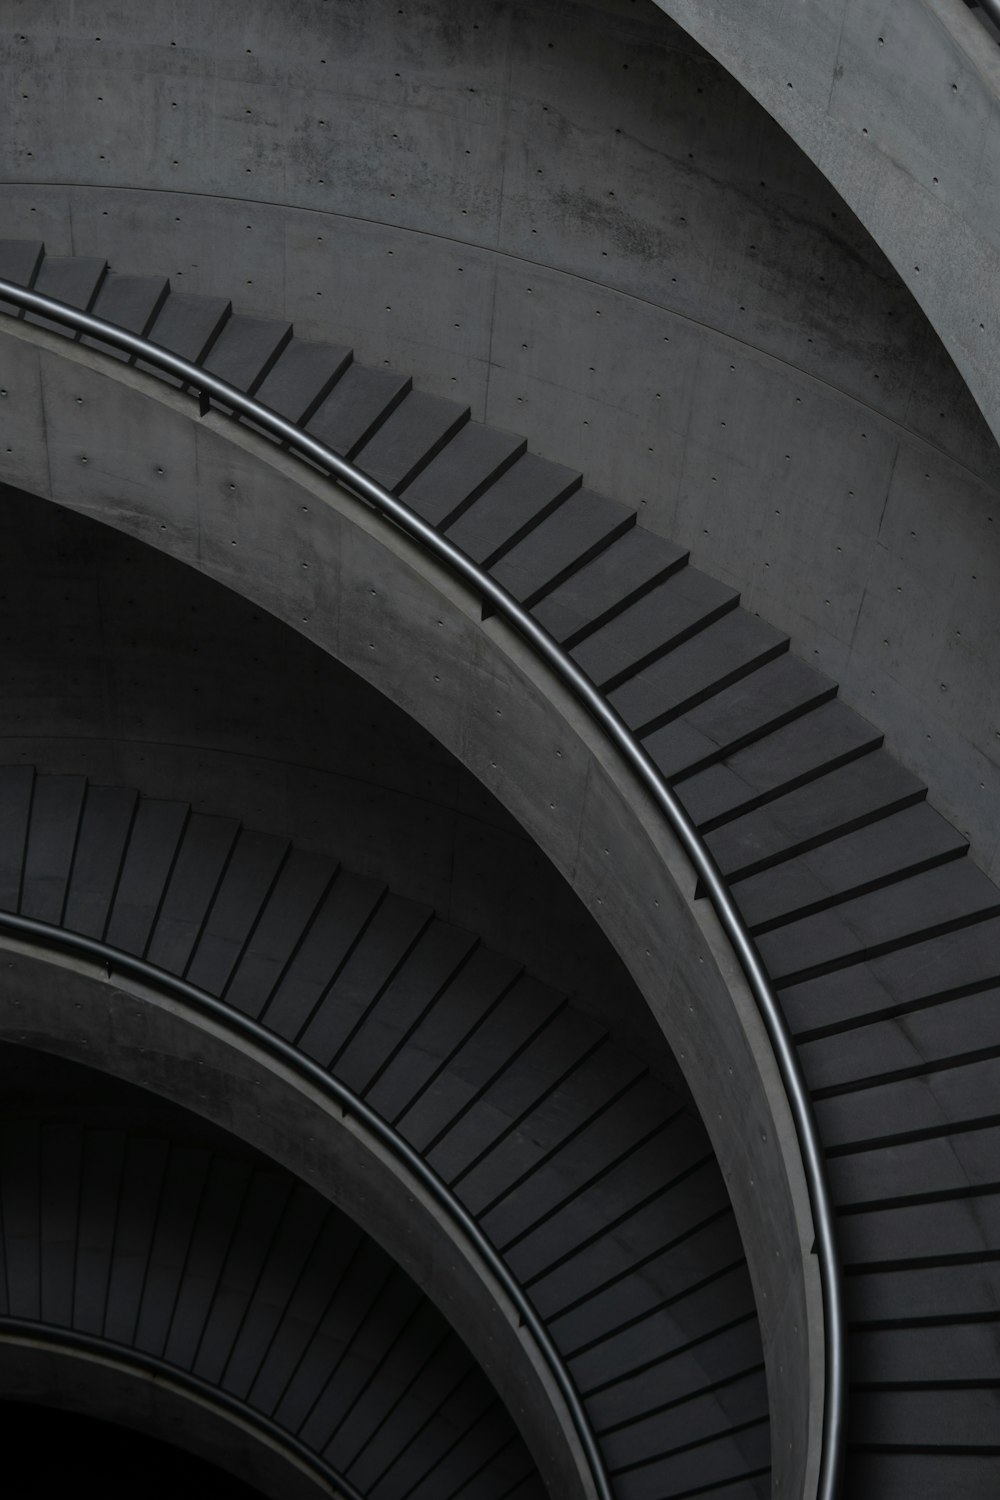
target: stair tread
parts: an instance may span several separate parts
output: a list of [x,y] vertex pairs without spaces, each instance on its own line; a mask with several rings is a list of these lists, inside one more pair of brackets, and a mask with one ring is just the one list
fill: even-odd
[[794,1032],[811,1032],[818,1028],[855,1024],[883,1011],[970,989],[985,988],[1000,981],[1000,920],[989,919],[869,960],[857,971],[836,971],[799,983],[783,996],[783,1005]]
[[301,1359],[273,1414],[282,1426],[296,1432],[308,1414],[312,1403],[330,1373],[332,1346],[336,1347],[350,1341],[350,1337],[370,1303],[377,1298],[390,1273],[391,1265],[384,1253],[374,1251],[374,1247],[366,1247],[367,1253],[353,1257],[347,1266],[342,1279],[335,1287],[331,1303],[315,1337],[309,1341]]
[[[19,240],[0,240],[0,279],[25,287],[31,287],[42,261],[44,254],[44,245],[41,241]],[[0,298],[0,310],[19,311],[14,304]]]
[[[959,1133],[949,1139],[939,1137],[887,1145],[883,1150],[871,1149],[845,1157],[834,1157],[828,1165],[831,1190],[838,1205],[877,1205],[889,1199],[932,1193],[959,1197],[971,1186],[995,1186],[1000,1155],[1000,1125]],[[995,1009],[998,997],[995,992],[990,999]]]
[[[649,1369],[586,1398],[588,1411],[597,1430],[634,1419],[642,1410],[680,1400],[741,1368],[745,1369],[760,1361],[759,1342],[755,1349],[753,1324],[743,1323],[705,1338],[694,1350],[668,1352]],[[655,1360],[659,1351],[652,1351]]]
[[767,662],[718,693],[646,736],[643,745],[665,777],[672,779],[694,771],[779,726],[781,722],[811,708],[835,695],[836,687],[789,651]]
[[136,791],[128,788],[90,785],[87,790],[65,906],[64,925],[69,929],[97,939],[102,938],[111,909],[116,884],[138,799]]
[[827,1148],[851,1147],[915,1132],[946,1132],[955,1125],[996,1118],[1000,1077],[1000,1058],[990,1057],[916,1077],[879,1082],[847,1094],[818,1098],[815,1111]]
[[[704,1441],[727,1433],[732,1427],[767,1416],[766,1379],[762,1370],[755,1370],[718,1390],[693,1394],[690,1400],[661,1412],[654,1411],[604,1439],[605,1460],[611,1468],[630,1463],[641,1464],[675,1448],[685,1447],[694,1429]],[[666,1351],[688,1340],[699,1329],[710,1325],[713,1314],[720,1321],[734,1320],[746,1313],[749,1289],[747,1272],[742,1266],[650,1319],[644,1351],[657,1347]],[[613,1340],[573,1363],[574,1378],[584,1388],[624,1375],[642,1361],[626,1343],[620,1358]]]
[[[156,315],[147,335],[150,341],[193,363],[201,363],[230,314],[231,306],[229,299],[171,292]],[[160,377],[174,384],[182,383],[173,376],[159,371]],[[139,360],[140,368],[154,368]]]
[[187,1250],[195,1225],[211,1162],[211,1154],[202,1148],[175,1147],[171,1149],[166,1166],[157,1231],[150,1248],[146,1269],[145,1285],[137,1317],[133,1339],[135,1347],[155,1355],[162,1353],[168,1334],[174,1302],[183,1273]]
[[352,359],[352,351],[346,347],[293,338],[282,349],[275,363],[255,393],[256,399],[294,424],[308,422],[349,367]]
[[[1000,1236],[1000,1192],[981,1192],[970,1198],[966,1187],[957,1196],[936,1201],[892,1204],[887,1206],[867,1205],[864,1209],[841,1216],[840,1237],[845,1263],[862,1265],[893,1264],[915,1256],[932,1260],[946,1258],[971,1258],[986,1255],[995,1250]],[[998,1348],[995,1356],[1000,1376],[1000,1352]]]
[[313,1395],[313,1403],[297,1432],[299,1437],[318,1453],[326,1450],[341,1419],[351,1412],[353,1397],[364,1388],[373,1374],[383,1379],[383,1363],[400,1331],[416,1312],[422,1300],[420,1292],[408,1278],[397,1276],[389,1279],[381,1293],[369,1301],[357,1319],[354,1308],[342,1336],[347,1335],[341,1356],[333,1365],[325,1381],[320,1377]]
[[13,912],[18,910],[24,860],[24,851],[28,827],[35,774],[33,768],[28,766],[0,766],[0,910]]
[[883,1453],[860,1450],[848,1454],[845,1478],[845,1493],[877,1496],[881,1500],[937,1500],[946,1495],[962,1496],[962,1500],[992,1500],[996,1492],[996,1459],[994,1454],[941,1453]]
[[274,991],[332,880],[336,865],[329,858],[293,848],[283,867],[233,975],[226,994],[227,1003],[248,1015],[258,1016]]
[[[896,1328],[858,1331],[851,1338],[850,1356],[866,1384],[896,1382],[909,1386],[918,1370],[920,1380],[930,1384],[983,1380],[996,1381],[998,1373],[998,1346],[995,1328],[980,1324],[952,1325],[943,1327]],[[946,1485],[940,1494],[957,1493]]]
[[330,980],[351,952],[352,946],[373,916],[385,893],[385,887],[376,880],[341,871],[318,907],[291,962],[285,971],[261,1018],[268,1027],[287,1037],[295,1036],[321,998]]
[[584,488],[574,488],[570,494],[492,565],[490,570],[497,581],[526,606],[531,607],[577,567],[581,566],[634,524],[634,514],[624,506]]
[[836,837],[855,823],[875,821],[880,814],[924,798],[923,783],[879,749],[726,824],[706,836],[707,843],[725,874],[731,878],[768,861],[776,861],[808,842]]
[[338,1074],[357,1090],[364,1090],[382,1066],[395,1042],[412,1026],[417,1024],[428,1008],[448,986],[471,953],[475,941],[469,933],[436,918],[425,931],[392,980],[379,995],[377,1004],[338,1058]]
[[354,463],[392,493],[404,489],[468,419],[469,408],[454,400],[410,390],[355,454]]
[[501,1004],[490,1010],[477,1028],[452,1040],[455,1050],[446,1067],[435,1077],[433,1090],[427,1089],[411,1102],[400,1119],[399,1128],[408,1141],[423,1151],[436,1136],[452,1127],[456,1117],[470,1105],[489,1084],[495,1073],[503,1070],[510,1060],[564,1001],[541,982],[522,976],[505,994]]
[[[906,1391],[878,1390],[866,1393],[852,1424],[852,1441],[857,1444],[899,1448],[935,1446],[944,1451],[956,1448],[993,1447],[990,1435],[1000,1431],[1000,1391],[979,1389],[944,1389]],[[945,1484],[938,1493],[965,1496],[969,1490]],[[871,1490],[872,1494],[884,1494],[883,1490]],[[989,1455],[983,1454],[983,1461],[989,1463]]]
[[594,1289],[582,1305],[558,1315],[551,1320],[550,1328],[564,1354],[570,1358],[593,1340],[605,1340],[628,1324],[639,1327],[647,1314],[653,1314],[664,1301],[686,1293],[731,1265],[743,1260],[743,1252],[731,1210],[688,1236],[672,1237],[659,1252],[647,1261],[641,1272],[617,1279],[605,1286]]
[[764,922],[792,916],[796,910],[820,902],[830,902],[858,886],[892,879],[922,862],[959,854],[967,848],[966,839],[924,801],[824,844],[737,884],[732,888],[747,923],[754,928]]
[[978,1264],[930,1265],[852,1274],[845,1280],[845,1300],[848,1318],[859,1329],[869,1322],[918,1322],[923,1319],[946,1320],[950,1318],[961,1320],[979,1311],[988,1310],[994,1312],[1000,1310],[1000,1262],[990,1261]]
[[164,894],[148,949],[148,961],[171,973],[183,975],[191,957],[202,926],[236,840],[239,827],[237,820],[194,813],[188,820]]
[[547,596],[536,608],[536,618],[560,642],[572,641],[585,630],[591,630],[610,613],[619,611],[624,601],[658,583],[663,575],[681,568],[689,555],[683,549],[637,525]]
[[[284,1316],[298,1287],[309,1290],[308,1267],[320,1241],[324,1228],[336,1223],[327,1206],[316,1194],[297,1183],[280,1218],[272,1247],[259,1279],[247,1303],[244,1317],[233,1341],[225,1373],[225,1389],[244,1401],[268,1356],[272,1342],[279,1334]],[[312,1308],[312,1324],[318,1322],[323,1309],[323,1299],[317,1298]],[[307,1305],[304,1298],[299,1310],[305,1313]]]
[[36,779],[25,853],[20,911],[25,916],[56,925],[61,924],[64,904],[86,784],[84,777],[73,775],[46,775]]
[[100,1333],[103,1327],[105,1291],[111,1266],[111,1244],[105,1228],[117,1212],[125,1153],[126,1136],[119,1130],[100,1128],[87,1130],[83,1141],[81,1175],[86,1187],[80,1198],[78,1239],[80,1260],[85,1272],[79,1279],[75,1297],[74,1326],[85,1333]]
[[167,1360],[185,1370],[192,1368],[205,1322],[225,1260],[228,1244],[237,1225],[248,1192],[253,1169],[249,1163],[213,1157],[204,1194],[201,1199],[174,1305],[174,1311],[163,1352]]
[[477,1211],[576,1128],[585,1125],[590,1114],[636,1073],[635,1065],[607,1058],[603,1047],[597,1057],[584,1057],[604,1034],[601,1025],[575,1012],[555,1011],[544,1028],[518,1057],[518,1067],[504,1071],[479,1097],[434,1147],[435,1168],[451,1183],[462,1173],[462,1198]]
[[183,804],[144,798],[139,803],[127,846],[107,932],[107,943],[132,955],[144,953],[187,817],[187,809]]
[[[164,276],[135,276],[109,271],[103,280],[92,310],[95,316],[137,335],[146,336],[169,292],[169,283]],[[83,341],[121,360],[128,360],[131,356],[85,335]]]
[[470,504],[495,482],[524,452],[526,444],[524,439],[470,420],[465,423],[445,446],[402,492],[405,501],[432,525],[446,527],[457,511]]
[[44,1321],[71,1327],[73,1316],[76,1246],[76,1205],[79,1192],[82,1157],[81,1134],[77,1126],[63,1122],[47,1122],[41,1133],[39,1160],[40,1174],[40,1211],[38,1231],[41,1256],[41,1314]]
[[[449,982],[428,1013],[410,1030],[405,1021],[394,1020],[392,1007],[382,1016],[386,1032],[386,1053],[378,1075],[367,1082],[363,1091],[371,1104],[390,1121],[398,1119],[468,1034],[499,1004],[509,987],[517,980],[520,970],[515,961],[478,946],[458,974]],[[403,1041],[411,1042],[407,1056],[402,1053]]]
[[796,718],[765,737],[719,761],[679,783],[677,791],[688,812],[699,826],[733,814],[746,805],[804,778],[811,778],[839,761],[878,748],[883,738],[879,731],[836,699]]
[[389,894],[384,900],[347,960],[326,991],[322,1004],[297,1043],[303,1051],[326,1066],[333,1065],[341,1048],[348,1043],[356,1026],[390,980],[432,917],[430,908],[420,903]]
[[371,368],[352,361],[319,408],[306,424],[307,431],[341,456],[351,458],[364,443],[387,411],[391,411],[404,397],[411,387],[411,379]]
[[892,1073],[925,1071],[951,1061],[1000,1047],[1000,991],[995,987],[921,1008],[900,1018],[882,1018],[800,1044],[800,1054],[812,1089],[842,1088]]
[[657,721],[679,713],[699,699],[721,689],[734,676],[752,668],[753,664],[784,651],[787,646],[787,636],[742,610],[736,608],[709,625],[611,692],[608,698],[630,727],[640,732]]
[[254,394],[292,335],[292,326],[290,322],[235,313],[227,319],[204,360],[205,370],[248,394]]
[[690,567],[685,567],[667,578],[572,649],[574,659],[596,684],[603,686],[621,681],[627,674],[632,675],[652,659],[664,655],[688,636],[736,605],[739,596],[737,591]]
[[222,994],[254,928],[288,851],[288,841],[274,835],[243,829],[239,834],[189,963],[186,976],[189,982],[211,994]]
[[643,1091],[641,1085],[559,1149],[507,1193],[501,1202],[484,1213],[481,1221],[495,1242],[505,1246],[517,1240],[505,1253],[511,1266],[526,1279],[546,1273],[565,1253],[600,1236],[606,1240],[608,1261],[619,1256],[626,1267],[630,1262],[630,1251],[620,1249],[613,1225],[616,1220],[637,1210],[657,1187],[669,1197],[671,1174],[678,1176],[697,1165],[710,1149],[699,1131],[686,1128],[686,1122],[667,1122],[667,1105],[661,1088],[652,1084]]
[[323,1219],[318,1237],[305,1258],[304,1267],[294,1284],[275,1335],[267,1350],[267,1357],[252,1376],[248,1393],[250,1403],[259,1409],[271,1410],[294,1373],[312,1337],[322,1338],[331,1316],[330,1304],[331,1294],[365,1243],[361,1232],[350,1222],[328,1213]]
[[474,504],[446,529],[450,539],[475,561],[484,564],[511,545],[580,485],[580,476],[576,471],[525,452],[515,463],[480,496]]
[[[82,256],[66,257],[44,257],[32,288],[40,293],[85,311],[91,308],[107,268],[106,261],[102,257]],[[26,311],[24,320],[69,336],[73,336],[73,330],[63,324],[39,314]]]
[[1000,892],[971,861],[966,860],[921,872],[792,922],[760,936],[757,946],[777,985],[786,977],[846,958],[857,963],[867,950],[905,941],[910,935],[1000,909]]
[[[558,1265],[549,1269],[531,1282],[529,1293],[542,1316],[558,1319],[565,1309],[578,1302],[581,1319],[592,1300],[607,1281],[623,1276],[623,1268],[641,1263],[641,1274],[659,1293],[661,1300],[672,1296],[672,1286],[662,1278],[670,1265],[660,1257],[648,1258],[649,1246],[689,1236],[694,1240],[704,1225],[730,1211],[725,1188],[712,1160],[708,1160],[672,1186],[668,1193],[660,1194],[615,1225],[613,1232],[598,1236],[586,1245],[570,1246],[572,1253]],[[601,1317],[599,1309],[595,1309],[595,1320]]]
[[280,1221],[289,1199],[291,1186],[288,1181],[270,1172],[256,1171],[253,1176],[233,1234],[228,1245],[211,1304],[205,1317],[192,1370],[200,1378],[217,1385],[222,1379],[229,1355],[259,1278],[267,1263],[276,1226]]
[[127,1346],[131,1344],[141,1304],[146,1266],[156,1226],[157,1213],[169,1150],[166,1141],[131,1136],[126,1143],[121,1182],[120,1208],[116,1219],[104,1322],[103,1335],[113,1341]]

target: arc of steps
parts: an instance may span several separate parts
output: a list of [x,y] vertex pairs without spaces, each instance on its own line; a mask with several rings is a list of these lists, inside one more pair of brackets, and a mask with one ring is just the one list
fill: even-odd
[[[836,700],[836,686],[789,652],[789,639],[740,607],[738,595],[690,566],[686,552],[638,527],[634,511],[584,488],[580,474],[527,453],[521,440],[471,422],[467,408],[413,391],[408,381],[362,368],[331,347],[324,380],[294,406],[283,385],[282,365],[297,345],[287,325],[229,316],[199,359],[306,427],[388,487],[494,574],[565,646],[621,713],[698,823],[758,942],[801,1050],[828,1150],[841,1221],[852,1339],[851,1492],[891,1500],[953,1489],[973,1500],[993,1494],[1000,1460],[1000,1341],[998,1337],[1000,1218],[996,1145],[1000,900],[993,884],[965,858],[966,841],[927,805],[924,785],[885,754],[878,731]],[[38,244],[0,243],[0,274],[27,285],[52,277],[99,313],[114,284],[86,264],[54,263]],[[149,286],[145,324],[120,322],[153,338],[174,294],[159,302]],[[168,329],[174,351],[191,355],[197,336],[182,343],[179,318]]]
[[385,1499],[543,1500],[545,1490],[511,1419],[470,1354],[409,1277],[347,1218],[298,1181],[261,1163],[143,1133],[62,1121],[21,1119],[0,1121],[0,1327],[90,1334],[114,1349],[151,1357],[271,1419],[359,1494]]
[[737,1500],[768,1493],[768,1425],[762,1353],[750,1282],[726,1191],[702,1126],[686,1106],[590,1017],[468,933],[324,856],[173,802],[17,766],[0,768],[0,908],[94,938],[183,978],[270,1029],[347,1084],[393,1126],[450,1187],[499,1250],[549,1329],[578,1387],[621,1500],[714,1492]]

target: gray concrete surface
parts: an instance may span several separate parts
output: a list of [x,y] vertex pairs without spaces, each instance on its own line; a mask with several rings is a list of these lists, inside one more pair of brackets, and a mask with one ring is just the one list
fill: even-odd
[[893,752],[930,784],[939,807],[971,836],[978,861],[1000,871],[1000,707],[994,677],[998,464],[989,431],[910,291],[914,291],[983,404],[995,378],[995,195],[990,188],[997,66],[986,35],[958,0],[918,0],[877,13],[864,3],[670,0],[671,13],[755,94],[759,104],[651,1],[520,5],[444,0],[414,6],[299,3],[289,16],[258,0],[212,6],[153,4],[121,16],[100,0],[75,8],[5,3],[9,24],[0,54],[11,88],[10,171],[0,194],[5,234],[38,234],[53,251],[109,255],[116,269],[168,272],[175,287],[230,297],[248,309],[295,318],[300,332],[344,341],[378,366],[414,374],[418,387],[471,402],[473,415],[527,436],[537,452],[586,470],[589,483],[640,507],[646,524],[691,548],[695,562],[735,585],[886,732]]
[[551,1492],[571,1500],[593,1500],[594,1492],[569,1417],[548,1372],[499,1285],[455,1233],[449,1221],[400,1164],[369,1138],[363,1128],[286,1069],[210,1022],[132,982],[110,981],[99,965],[34,953],[30,945],[11,941],[0,943],[0,1039],[81,1062],[158,1094],[225,1129],[295,1174],[340,1208],[389,1252],[442,1312],[482,1366],[518,1426]]
[[1,369],[19,414],[18,474],[40,494],[162,549],[250,599],[332,654],[410,714],[475,773],[550,858],[620,953],[675,1055],[706,1123],[733,1201],[755,1287],[767,1362],[776,1494],[796,1494],[816,1462],[822,1380],[822,1328],[806,1190],[785,1100],[761,1023],[711,911],[694,899],[694,879],[681,852],[580,711],[496,618],[482,626],[477,602],[378,517],[251,432],[214,413],[199,421],[195,402],[157,381],[36,328],[16,325],[3,336]]
[[[657,1031],[622,966],[572,893],[512,818],[453,757],[387,700],[315,646],[201,574],[109,528],[12,490],[0,490],[0,761],[44,765],[51,771],[85,775],[100,783],[139,785],[148,795],[178,800],[321,851],[333,851],[351,868],[385,882],[398,893],[429,902],[440,915],[479,934],[488,945],[511,954],[555,988],[571,994],[642,1052],[656,1051]],[[677,1077],[661,1043],[653,1062]]]

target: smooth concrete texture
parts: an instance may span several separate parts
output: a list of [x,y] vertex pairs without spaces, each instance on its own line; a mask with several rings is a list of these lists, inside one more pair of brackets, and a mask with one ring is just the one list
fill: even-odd
[[370,1137],[364,1128],[302,1079],[226,1029],[136,982],[108,978],[101,965],[34,951],[32,945],[5,939],[0,945],[0,1039],[86,1064],[164,1097],[233,1134],[317,1190],[385,1248],[442,1312],[485,1371],[521,1432],[551,1493],[573,1500],[594,1500],[595,1492],[561,1396],[502,1289],[405,1167]]
[[678,1072],[628,975],[580,904],[515,821],[441,745],[368,685],[307,640],[196,571],[107,527],[13,490],[0,491],[0,763],[42,764],[52,772],[84,775],[102,784],[134,784],[150,796],[180,801],[322,852],[334,850],[349,868],[383,881],[395,892],[429,903],[441,916],[474,932],[601,1018],[676,1086]]
[[[2,188],[4,234],[39,236],[53,253],[108,256],[117,271],[169,274],[173,287],[229,298],[245,310],[295,319],[299,333],[348,344],[373,365],[414,376],[419,389],[469,402],[474,416],[528,437],[535,451],[586,471],[588,483],[640,508],[645,524],[691,549],[694,562],[743,590],[745,603],[778,626],[884,731],[892,751],[928,783],[987,871],[1000,871],[1000,710],[994,672],[998,470],[995,443],[908,284],[980,397],[995,373],[992,143],[996,130],[992,42],[958,0],[902,0],[874,12],[864,1],[670,0],[669,8],[697,43],[649,0],[526,4],[433,0],[403,8],[386,0],[306,0],[278,11],[263,0],[148,5],[122,18],[105,0],[66,8],[48,0],[25,11],[8,2],[11,25],[0,47],[12,97],[9,181]],[[759,104],[697,42],[716,52]]]
[[755,1286],[767,1364],[777,1494],[796,1494],[816,1461],[822,1378],[822,1333],[807,1195],[785,1101],[760,1020],[710,910],[694,899],[694,878],[678,847],[587,720],[498,619],[481,625],[478,604],[390,525],[254,434],[215,413],[199,421],[196,402],[153,379],[36,328],[16,325],[3,341],[6,388],[16,398],[20,437],[15,461],[20,484],[153,544],[240,592],[330,652],[408,712],[467,765],[538,843],[593,914],[629,968],[684,1072],[713,1142],[734,1205]]
[[959,0],[917,0],[874,7],[862,0],[800,0],[791,7],[764,0],[733,6],[722,0],[655,0],[658,5],[725,66],[806,152],[861,220],[926,313],[969,386],[994,433],[1000,438],[1000,312],[994,290],[1000,267],[1000,211],[997,192],[1000,137],[1000,57],[995,34]]
[[33,1402],[106,1420],[112,1412],[117,1422],[195,1454],[233,1475],[272,1500],[316,1500],[323,1496],[338,1498],[341,1494],[252,1426],[207,1401],[200,1401],[171,1381],[168,1374],[154,1376],[132,1366],[109,1345],[104,1355],[96,1356],[50,1340],[0,1331],[0,1399]]

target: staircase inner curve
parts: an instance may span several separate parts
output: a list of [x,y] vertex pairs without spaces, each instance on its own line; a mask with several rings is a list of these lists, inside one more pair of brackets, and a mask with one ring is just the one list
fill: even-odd
[[172,294],[163,278],[123,278],[90,263],[46,261],[41,246],[7,241],[0,262],[5,279],[39,287],[149,338],[238,386],[345,457],[411,507],[514,595],[559,642],[628,726],[680,799],[721,869],[779,997],[812,1098],[836,1206],[851,1336],[850,1493],[889,1496],[953,1492],[974,1497],[992,1492],[996,1474],[997,1342],[996,992],[1000,979],[1000,895],[966,857],[965,841],[927,805],[925,787],[884,752],[879,731],[837,701],[835,686],[789,652],[789,639],[741,608],[738,595],[688,565],[685,553],[639,528],[633,511],[584,489],[581,476],[528,454],[520,440],[473,423],[462,405],[423,395],[407,381],[356,365],[344,348],[295,340],[288,325],[235,316],[227,304]]

